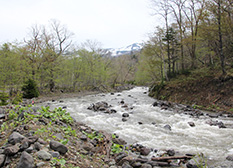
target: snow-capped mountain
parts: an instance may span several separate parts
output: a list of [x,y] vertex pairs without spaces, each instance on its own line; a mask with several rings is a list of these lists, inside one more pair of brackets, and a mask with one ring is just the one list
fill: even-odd
[[131,54],[133,52],[138,52],[143,48],[143,44],[141,43],[134,43],[126,47],[123,47],[115,49],[111,48],[107,49],[107,50],[111,56],[117,56]]

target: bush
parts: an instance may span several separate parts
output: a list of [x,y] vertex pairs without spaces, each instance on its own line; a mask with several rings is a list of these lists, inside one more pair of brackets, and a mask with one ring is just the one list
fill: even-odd
[[23,95],[19,92],[13,97],[12,101],[13,102],[11,103],[16,105],[20,103],[21,101],[22,103],[22,99]]
[[32,79],[28,79],[30,80],[27,80],[22,88],[23,94],[23,98],[27,98],[30,99],[36,97],[40,96],[39,95],[39,92],[35,81]]
[[9,97],[7,93],[1,92],[0,93],[0,105],[7,105],[8,104],[7,101]]

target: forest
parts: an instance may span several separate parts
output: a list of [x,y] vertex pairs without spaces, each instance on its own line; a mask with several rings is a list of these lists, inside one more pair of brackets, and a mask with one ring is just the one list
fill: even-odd
[[85,90],[95,90],[106,91],[111,88],[126,84],[143,85],[149,86],[156,82],[161,82],[168,81],[180,74],[184,74],[196,69],[209,68],[220,73],[222,77],[233,74],[233,9],[232,0],[152,0],[152,7],[154,10],[154,15],[160,16],[161,26],[156,27],[155,31],[151,34],[149,40],[144,43],[144,48],[139,52],[112,58],[106,50],[102,48],[99,42],[92,40],[88,40],[78,46],[72,41],[73,33],[65,26],[57,20],[50,20],[48,25],[34,25],[30,28],[29,35],[19,42],[3,42],[0,46],[0,92],[1,101],[4,102],[6,98],[15,98],[22,97],[22,89],[31,82],[36,85],[39,94],[45,94],[58,91],[67,92],[73,92]]

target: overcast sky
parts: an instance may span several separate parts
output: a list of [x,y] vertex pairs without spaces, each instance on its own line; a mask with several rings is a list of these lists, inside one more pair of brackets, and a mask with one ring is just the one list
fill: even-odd
[[148,33],[152,32],[159,23],[155,18],[151,16],[150,0],[0,0],[0,43],[7,42],[11,42],[15,40],[21,41],[25,37],[27,37],[30,28],[35,24],[42,25],[47,25],[51,19],[56,19],[66,26],[70,31],[74,33],[73,41],[80,43],[88,39],[100,42],[104,48],[116,48],[126,46],[136,42],[142,42],[148,40]]

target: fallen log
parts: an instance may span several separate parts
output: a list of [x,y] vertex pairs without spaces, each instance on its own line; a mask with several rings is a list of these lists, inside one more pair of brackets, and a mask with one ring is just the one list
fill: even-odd
[[192,159],[192,157],[190,156],[171,156],[167,157],[152,157],[151,160],[154,161],[166,161],[173,160],[182,159],[189,160],[187,159]]

